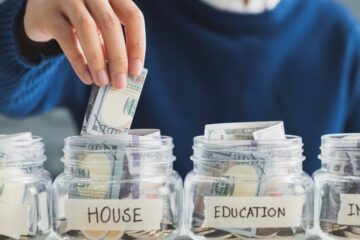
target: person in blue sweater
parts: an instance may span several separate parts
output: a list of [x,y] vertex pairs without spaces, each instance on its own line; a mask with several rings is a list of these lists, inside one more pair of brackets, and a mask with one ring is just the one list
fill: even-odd
[[[45,112],[58,107],[66,107],[71,110],[80,129],[89,95],[89,84],[105,85],[109,83],[118,88],[123,88],[127,72],[137,74],[144,65],[150,70],[138,107],[133,124],[133,128],[160,128],[163,134],[174,136],[176,157],[175,167],[183,177],[192,167],[190,157],[193,136],[202,134],[205,124],[225,122],[284,120],[287,133],[302,136],[305,144],[305,170],[310,174],[320,166],[318,155],[321,135],[326,133],[349,132],[360,132],[360,37],[357,22],[342,6],[331,0],[265,0],[261,1],[223,0],[219,1],[211,0],[102,0],[5,0],[0,6],[0,113],[12,117],[24,117]],[[124,35],[120,24],[125,25]]]

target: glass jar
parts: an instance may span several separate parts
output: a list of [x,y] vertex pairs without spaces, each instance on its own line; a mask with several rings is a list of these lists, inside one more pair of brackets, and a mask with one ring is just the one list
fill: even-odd
[[194,169],[187,176],[185,182],[185,227],[192,239],[246,239],[259,238],[268,239],[272,238],[277,239],[283,237],[287,239],[305,239],[305,232],[312,227],[313,210],[312,205],[313,186],[311,178],[302,170],[303,154],[301,138],[296,136],[288,136],[283,140],[207,140],[202,136],[194,138],[194,152],[191,158],[194,163]]
[[360,239],[360,134],[332,134],[330,135],[324,135],[322,138],[320,158],[322,162],[322,168],[314,173],[315,193],[315,225],[320,233],[322,239]]
[[44,152],[44,144],[42,138],[38,137],[33,137],[30,132],[21,134],[5,135],[0,135],[0,239],[44,239],[51,233],[51,204],[50,206],[51,176],[43,167],[43,163],[46,159]]
[[132,135],[134,136],[76,136],[65,139],[64,156],[62,160],[65,165],[64,173],[57,177],[53,185],[53,214],[54,230],[60,238],[67,239],[115,240],[122,239],[174,239],[178,236],[181,224],[182,208],[182,181],[180,176],[174,171],[172,166],[174,162],[172,137],[145,137]]

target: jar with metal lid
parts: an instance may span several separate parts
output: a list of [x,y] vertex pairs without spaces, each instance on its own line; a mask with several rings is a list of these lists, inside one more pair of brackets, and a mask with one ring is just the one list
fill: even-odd
[[305,239],[306,233],[312,226],[313,210],[312,206],[313,186],[312,179],[302,170],[303,154],[301,137],[287,135],[285,140],[209,140],[201,136],[194,139],[194,152],[191,158],[194,163],[194,170],[187,175],[185,182],[185,211],[184,221],[186,230],[192,239],[250,239],[254,238],[275,239],[286,237],[290,239]]
[[314,173],[315,193],[315,225],[320,233],[322,239],[360,239],[360,134],[332,134],[322,136],[321,143],[321,153],[319,157],[322,163],[322,168]]
[[51,178],[49,173],[44,169],[43,164],[46,159],[43,140],[39,137],[33,137],[31,133],[18,133],[20,134],[0,135],[0,239],[44,239],[51,233],[51,202],[50,198],[51,186]]
[[[129,135],[125,136],[76,136],[65,139],[64,156],[62,160],[65,165],[64,173],[57,177],[53,186],[53,214],[54,230],[59,237],[65,239],[86,239],[97,240],[104,239],[108,240],[123,239],[175,239],[179,232],[181,224],[182,208],[182,180],[172,167],[174,160],[172,138],[156,135],[150,136]],[[141,131],[132,130],[131,134],[140,133]]]

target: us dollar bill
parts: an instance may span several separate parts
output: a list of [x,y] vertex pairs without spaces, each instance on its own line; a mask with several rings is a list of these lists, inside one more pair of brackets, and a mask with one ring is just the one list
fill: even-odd
[[360,194],[360,183],[354,179],[353,181],[348,180],[344,181],[344,176],[355,176],[359,175],[360,169],[360,143],[360,134],[346,134],[343,136],[339,136],[339,142],[332,142],[332,147],[322,147],[322,158],[333,159],[342,159],[338,163],[334,162],[328,165],[332,172],[334,172],[332,180],[323,184],[321,191],[320,223],[320,227],[323,232],[338,239],[360,239],[360,227],[358,226],[342,225],[338,223],[339,212],[341,207],[341,194]]
[[[81,178],[87,179],[87,181],[80,185],[74,187],[74,188],[69,194],[69,198],[82,199],[102,199],[107,198],[118,199],[120,196],[120,187],[124,164],[125,147],[123,142],[121,141],[123,137],[119,138],[110,138],[109,136],[105,136],[94,139],[89,138],[80,151],[76,151],[75,156],[71,157],[77,161],[77,165],[75,175]],[[107,184],[97,185],[96,182],[92,183],[91,178],[99,176],[106,180]]]
[[[32,146],[33,137],[31,132],[25,132],[21,133],[9,134],[4,134],[0,135],[0,162],[5,162],[12,161],[12,162],[25,160],[34,158],[36,155],[32,149],[28,148]],[[20,167],[16,165],[5,165],[0,169],[0,202],[7,203],[23,203],[25,200],[25,195],[27,187],[27,184],[25,184],[20,181],[12,181],[11,178],[18,177],[26,177],[26,171]]]
[[205,139],[214,140],[257,140],[280,139],[285,139],[285,135],[284,124],[282,121],[269,121],[265,122],[247,122],[231,123],[209,124],[205,126],[204,137]]
[[107,135],[105,134],[116,135],[128,132],[134,117],[135,113],[147,74],[147,70],[145,69],[137,76],[129,76],[127,80],[127,85],[125,89],[119,90],[114,88],[109,85],[100,87],[94,85],[91,93],[82,128],[81,134],[84,135]]
[[[284,140],[286,139],[284,125],[282,121],[272,121],[270,122],[255,122],[212,124],[206,125],[204,133],[204,138],[209,141],[209,146],[214,144],[218,147],[225,147],[223,148],[231,147],[231,151],[220,151],[218,152],[214,151],[203,153],[209,156],[202,156],[211,160],[229,160],[229,162],[221,162],[221,168],[216,167],[215,170],[218,171],[218,176],[223,175],[231,166],[231,160],[252,160],[246,163],[247,167],[250,165],[257,169],[257,173],[260,174],[259,181],[261,180],[261,176],[270,168],[265,169],[268,156],[260,151],[247,152],[242,150],[246,145],[238,146],[240,142],[228,141],[225,140],[249,140],[243,142],[250,147],[256,147],[256,140]],[[213,144],[211,140],[217,140]],[[257,146],[260,148],[263,146]],[[250,141],[255,140],[254,142]]]
[[[193,219],[192,225],[199,235],[206,234],[214,234],[218,237],[231,236],[240,238],[257,238],[257,235],[265,235],[274,236],[279,234],[279,231],[263,233],[261,229],[249,228],[240,229],[232,228],[226,228],[210,229],[201,227],[204,219],[204,206],[203,201],[205,196],[258,196],[262,194],[261,184],[264,176],[271,169],[266,161],[267,156],[260,152],[255,152],[249,153],[242,151],[242,148],[237,148],[238,142],[230,140],[249,140],[243,142],[251,147],[255,143],[250,140],[286,140],[284,125],[282,121],[272,121],[270,122],[257,122],[210,124],[205,126],[204,135],[204,139],[209,141],[210,145],[219,145],[225,147],[231,147],[232,150],[203,152],[202,158],[210,160],[208,165],[205,163],[206,170],[212,176],[221,177],[223,180],[213,183],[202,183],[198,185],[198,195],[195,196]],[[235,163],[230,160],[249,160],[249,162],[243,164]],[[293,233],[293,228],[289,230]],[[215,140],[214,144],[211,140]]]

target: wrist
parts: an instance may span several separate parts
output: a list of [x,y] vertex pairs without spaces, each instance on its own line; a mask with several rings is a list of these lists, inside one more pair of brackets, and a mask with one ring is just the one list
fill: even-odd
[[24,20],[26,5],[26,0],[16,16],[14,27],[20,52],[24,57],[27,60],[31,62],[36,63],[40,61],[45,57],[49,57],[57,55],[62,54],[62,51],[58,44],[55,40],[51,40],[47,42],[36,42],[30,39],[26,33],[24,25]]

